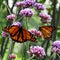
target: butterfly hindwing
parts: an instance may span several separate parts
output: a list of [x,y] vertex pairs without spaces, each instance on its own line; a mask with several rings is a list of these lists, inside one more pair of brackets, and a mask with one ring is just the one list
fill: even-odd
[[19,32],[18,32],[13,36],[11,36],[12,40],[14,40],[14,41],[22,43],[23,42],[21,33]]
[[23,40],[26,40],[35,41],[35,36],[30,33],[30,32],[25,29],[22,30],[23,34],[23,38],[24,36]]

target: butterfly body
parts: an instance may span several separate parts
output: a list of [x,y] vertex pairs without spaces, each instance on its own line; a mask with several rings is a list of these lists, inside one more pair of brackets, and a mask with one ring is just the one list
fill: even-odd
[[52,35],[53,32],[56,28],[53,26],[41,26],[43,27],[39,27],[39,29],[42,33],[42,34],[45,39],[49,39]]
[[17,25],[15,25],[2,29],[5,31],[9,33],[12,39],[13,40],[17,42],[18,42],[22,43],[26,41],[30,41],[35,42],[36,40],[35,36],[30,33],[30,32],[23,28]]

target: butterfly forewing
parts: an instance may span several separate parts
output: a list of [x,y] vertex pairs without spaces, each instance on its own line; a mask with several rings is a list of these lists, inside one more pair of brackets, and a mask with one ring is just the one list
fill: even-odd
[[4,31],[9,32],[11,36],[13,36],[18,32],[19,28],[19,26],[14,25],[7,28],[4,28]]
[[50,32],[56,29],[55,26],[42,26],[42,28],[44,28],[50,31]]

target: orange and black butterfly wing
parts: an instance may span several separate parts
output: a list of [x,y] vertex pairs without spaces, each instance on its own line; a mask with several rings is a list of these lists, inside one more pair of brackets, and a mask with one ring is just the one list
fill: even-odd
[[52,32],[57,28],[50,26],[43,26],[38,29],[42,32],[44,38],[47,39],[48,39],[52,36]]
[[50,31],[51,32],[53,32],[54,29],[55,31],[56,27],[54,26],[42,26],[42,28],[44,28]]
[[20,32],[19,31],[13,36],[11,36],[12,40],[17,41],[15,42],[23,43],[22,36]]
[[22,27],[18,29],[20,30],[13,36],[10,37],[15,41],[22,43],[26,41],[30,41],[34,42],[36,40],[34,35],[33,35],[28,31],[25,29],[23,29]]
[[44,38],[47,39],[51,37],[51,32],[45,29],[46,28],[41,28],[41,31]]
[[9,32],[10,35],[13,36],[17,33],[20,27],[16,25],[12,25],[14,26],[7,27],[6,26],[3,30],[7,32]]

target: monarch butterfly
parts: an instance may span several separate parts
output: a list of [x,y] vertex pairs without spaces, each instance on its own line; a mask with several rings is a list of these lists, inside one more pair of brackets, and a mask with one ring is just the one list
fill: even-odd
[[56,29],[55,26],[41,26],[43,27],[39,27],[39,29],[42,33],[42,34],[45,39],[49,39],[52,35],[52,32]]
[[13,25],[9,27],[5,27],[3,30],[7,32],[9,32],[10,35],[12,39],[13,40],[17,42],[18,42],[22,43],[26,41],[30,41],[35,42],[36,40],[35,36],[25,29],[17,25]]

